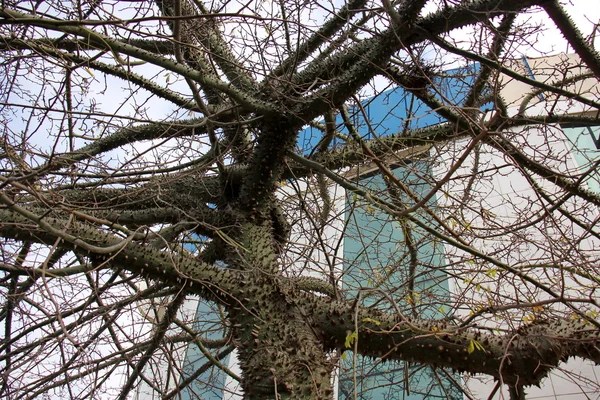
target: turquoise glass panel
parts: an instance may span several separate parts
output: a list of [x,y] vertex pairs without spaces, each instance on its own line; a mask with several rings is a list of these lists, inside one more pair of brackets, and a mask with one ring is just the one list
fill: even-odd
[[[225,380],[225,373],[217,367],[212,366],[181,392],[181,400],[195,400],[199,399],[208,400],[221,400],[223,397],[223,391]],[[203,301],[199,301],[194,328],[197,332],[202,332],[204,338],[216,340],[222,338],[224,334],[223,329],[223,324],[218,319],[218,313],[214,305]],[[190,344],[187,349],[185,360],[183,366],[183,377],[191,376],[208,361],[200,349],[194,344]],[[213,356],[219,352],[212,349],[208,349]],[[228,365],[228,358],[221,360],[224,365]]]
[[600,158],[600,126],[592,127],[573,127],[563,128],[564,133],[572,144],[571,150],[577,164],[581,171],[586,171],[591,168],[597,170],[587,175],[585,180],[591,190],[596,193],[600,193],[600,174],[596,173],[599,167],[593,164]]
[[[449,290],[444,268],[445,262],[443,245],[409,221],[395,218],[352,196],[348,196],[346,217],[348,222],[344,244],[344,269],[343,286],[349,297],[356,297],[361,289],[363,304],[381,308],[389,312],[399,309],[403,314],[424,318],[444,318],[448,310]],[[452,381],[460,381],[459,375],[453,375],[451,380],[445,372],[425,366],[397,361],[385,362],[357,356],[353,367],[353,352],[347,352],[341,367],[338,399],[353,399],[355,389],[359,399],[405,399],[410,400],[433,399],[462,399],[462,392]],[[424,160],[417,160],[394,169],[394,175],[411,190],[416,199],[420,199],[431,190],[429,163]],[[358,182],[388,201],[400,201],[409,207],[415,203],[412,197],[405,194],[397,194],[393,199],[381,174],[365,177]],[[414,216],[426,221],[427,215],[418,211]],[[427,207],[435,207],[435,195],[427,202]]]

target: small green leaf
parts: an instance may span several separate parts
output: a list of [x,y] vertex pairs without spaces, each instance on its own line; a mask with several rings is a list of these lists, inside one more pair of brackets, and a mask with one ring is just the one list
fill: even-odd
[[381,325],[381,322],[377,320],[370,318],[367,317],[362,320],[364,322],[369,322],[374,324],[378,326]]
[[481,343],[474,339],[469,339],[468,352],[470,354],[474,352],[475,350],[476,349],[480,351],[485,351],[485,349],[483,345]]
[[478,341],[474,340],[475,346],[478,350],[483,352],[484,350],[485,352],[485,349],[483,345]]
[[355,341],[356,340],[358,339],[358,333],[355,331],[346,336],[345,343],[345,347],[347,348],[351,348]]
[[474,341],[475,340],[471,339],[470,338],[468,348],[468,352],[469,354],[473,353],[475,349]]

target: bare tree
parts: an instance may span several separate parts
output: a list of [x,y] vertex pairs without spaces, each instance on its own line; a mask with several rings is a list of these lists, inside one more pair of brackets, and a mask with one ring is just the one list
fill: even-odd
[[[0,10],[2,69],[2,119],[0,212],[2,328],[0,396],[7,398],[131,398],[142,389],[166,399],[224,390],[224,379],[237,381],[245,399],[330,399],[336,373],[341,394],[357,399],[374,376],[391,389],[455,399],[463,389],[460,373],[488,375],[507,387],[511,398],[524,398],[527,386],[537,385],[570,356],[600,362],[599,269],[598,193],[593,191],[599,162],[570,148],[564,131],[579,126],[580,137],[598,140],[600,56],[594,48],[595,32],[580,32],[558,0],[424,0],[321,2],[203,2],[199,0],[97,1],[82,2],[3,1]],[[576,55],[555,60],[536,78],[516,52],[539,38],[539,28],[528,21],[534,11],[550,17]],[[241,372],[230,369],[225,359],[235,350]],[[510,84],[522,89],[519,96],[508,98]]]

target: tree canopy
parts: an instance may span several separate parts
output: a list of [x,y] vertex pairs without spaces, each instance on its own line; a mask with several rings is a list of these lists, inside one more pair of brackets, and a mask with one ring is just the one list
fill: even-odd
[[[0,396],[7,398],[201,398],[226,389],[248,399],[331,399],[335,392],[355,399],[374,388],[365,382],[378,373],[392,378],[376,382],[389,390],[445,398],[473,396],[463,376],[489,376],[517,400],[571,357],[600,363],[599,250],[600,246],[598,164],[595,156],[600,134],[600,55],[594,47],[598,25],[579,27],[559,0],[427,0],[304,2],[289,0],[244,2],[188,0],[63,2],[4,1],[0,7],[0,26],[2,139],[0,143],[0,306]],[[541,14],[568,43],[570,54],[528,60],[521,55],[534,49],[547,30],[534,21]],[[225,361],[236,354],[236,371]],[[600,392],[598,384],[580,381]]]

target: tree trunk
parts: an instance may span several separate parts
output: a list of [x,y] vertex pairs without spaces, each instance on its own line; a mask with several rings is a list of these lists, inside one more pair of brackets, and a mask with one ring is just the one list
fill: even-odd
[[332,395],[331,373],[335,365],[328,357],[323,340],[311,319],[309,310],[297,302],[298,297],[292,287],[278,276],[279,266],[277,262],[278,248],[273,230],[268,221],[259,225],[247,223],[243,226],[241,236],[242,247],[238,249],[238,264],[244,277],[239,294],[231,297],[238,299],[237,304],[230,304],[228,310],[243,376],[242,386],[247,399],[330,399]]

